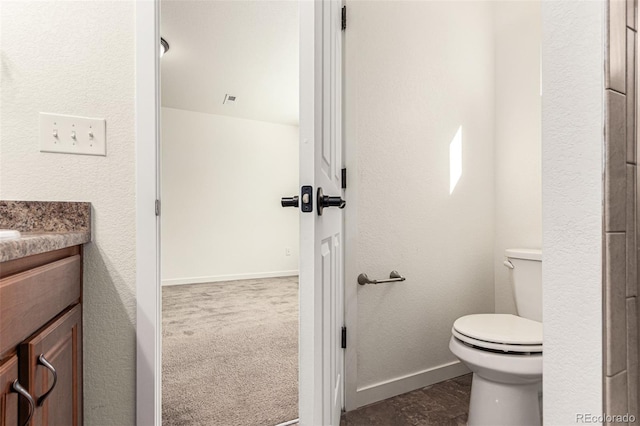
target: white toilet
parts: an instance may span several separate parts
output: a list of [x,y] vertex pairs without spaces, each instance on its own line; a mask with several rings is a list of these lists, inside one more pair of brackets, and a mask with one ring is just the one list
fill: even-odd
[[505,265],[513,271],[513,286],[518,316],[507,314],[480,314],[464,316],[456,320],[453,326],[449,348],[473,373],[473,377],[468,422],[470,426],[485,425],[498,426],[541,425],[542,359],[542,307],[541,250],[527,249],[507,249]]

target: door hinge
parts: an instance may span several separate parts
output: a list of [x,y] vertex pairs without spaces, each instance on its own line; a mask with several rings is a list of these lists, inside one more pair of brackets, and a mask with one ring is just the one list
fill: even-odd
[[347,170],[346,168],[342,168],[341,173],[341,187],[342,189],[346,189],[347,187]]
[[346,13],[346,6],[343,6],[342,9],[342,13],[341,22],[343,32],[345,29],[346,31],[346,22],[347,18]]
[[346,326],[344,326],[342,327],[341,336],[341,348],[345,349],[347,346],[347,330]]
[[160,216],[160,208],[161,208],[160,204],[160,200],[155,200],[155,214],[156,216]]

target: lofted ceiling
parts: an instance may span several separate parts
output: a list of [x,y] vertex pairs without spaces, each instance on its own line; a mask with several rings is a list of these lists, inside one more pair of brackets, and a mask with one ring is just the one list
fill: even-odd
[[[170,43],[170,51],[161,58],[162,106],[200,112],[294,125],[298,125],[298,10],[297,1],[245,0],[223,1],[215,0],[162,0],[161,5],[161,35]],[[223,104],[226,94],[236,96],[236,102]]]

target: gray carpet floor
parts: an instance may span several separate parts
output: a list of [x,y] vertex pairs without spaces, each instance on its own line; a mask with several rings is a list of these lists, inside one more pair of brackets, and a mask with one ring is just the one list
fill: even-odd
[[298,277],[263,279],[163,287],[163,426],[207,425],[272,426],[298,417]]

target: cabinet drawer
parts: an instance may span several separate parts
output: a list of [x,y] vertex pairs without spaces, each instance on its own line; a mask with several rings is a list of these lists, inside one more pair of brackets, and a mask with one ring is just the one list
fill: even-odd
[[0,354],[12,349],[69,306],[80,301],[81,287],[81,258],[78,254],[25,272],[10,276],[0,280]]

